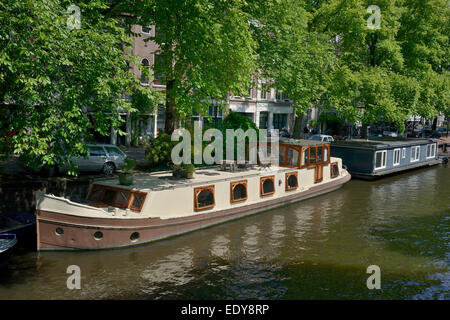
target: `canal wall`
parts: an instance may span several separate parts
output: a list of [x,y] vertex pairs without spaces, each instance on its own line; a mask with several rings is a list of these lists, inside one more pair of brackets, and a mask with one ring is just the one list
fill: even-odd
[[5,177],[0,177],[0,214],[5,213],[34,213],[36,204],[35,197],[36,191],[40,190],[46,193],[53,194],[57,196],[62,196],[74,200],[86,198],[89,185],[95,178],[87,176],[70,178],[62,177],[45,177],[31,176],[23,175],[25,176]]

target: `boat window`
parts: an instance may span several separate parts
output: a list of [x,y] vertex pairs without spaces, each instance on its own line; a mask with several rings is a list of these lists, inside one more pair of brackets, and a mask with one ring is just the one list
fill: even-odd
[[419,160],[420,152],[420,146],[414,146],[412,147],[411,148],[411,154],[410,161],[413,162],[417,161]]
[[279,165],[284,165],[285,163],[285,154],[286,148],[284,146],[280,146],[279,149]]
[[204,187],[199,187],[194,189],[194,210],[196,211],[203,210],[211,208],[215,206],[214,190],[214,186],[208,186]]
[[323,147],[317,147],[317,161],[318,163],[323,162]]
[[305,148],[307,149],[304,149],[302,156],[302,160],[301,165],[304,166],[308,164],[309,164],[309,148]]
[[385,150],[381,151],[377,151],[375,154],[375,169],[379,169],[387,167],[386,166],[386,157],[387,151]]
[[91,206],[99,207],[108,205],[121,208],[129,208],[136,211],[141,211],[143,205],[146,197],[146,193],[130,190],[126,190],[108,186],[94,185],[87,199],[94,202],[94,204],[90,203]]
[[299,154],[298,150],[297,150],[293,148],[288,148],[287,159],[286,164],[290,166],[297,166],[298,164],[298,160]]
[[291,173],[286,173],[286,183],[285,181],[286,187],[286,191],[290,190],[294,190],[298,188],[298,176],[297,172],[289,172]]
[[337,162],[333,162],[335,163],[331,163],[330,169],[330,174],[331,178],[335,178],[335,177],[339,176],[339,167]]
[[400,164],[400,155],[401,149],[394,149],[393,158],[393,165],[395,166]]
[[98,201],[102,201],[101,200],[103,189],[100,188],[96,186],[95,185],[92,189],[90,196],[90,200],[100,202]]
[[108,204],[112,204],[113,203],[114,197],[117,191],[109,189],[105,189],[103,194],[102,201],[103,202]]
[[230,197],[231,203],[243,201],[247,199],[247,180],[242,180],[244,181],[232,182],[230,185],[231,199]]
[[138,210],[140,211],[142,207],[145,198],[145,194],[140,194],[135,192],[134,194],[133,192],[133,200],[130,207],[132,209]]
[[324,153],[323,160],[324,162],[328,162],[328,147],[326,147],[324,148],[324,152],[323,155]]
[[265,196],[270,195],[275,193],[275,187],[274,180],[274,176],[270,176],[268,177],[264,177],[260,179],[260,192],[261,196]]
[[310,164],[315,164],[316,162],[316,147],[311,147],[310,150]]
[[429,158],[434,158],[435,156],[436,148],[436,144],[428,144],[427,147],[427,152],[426,157]]

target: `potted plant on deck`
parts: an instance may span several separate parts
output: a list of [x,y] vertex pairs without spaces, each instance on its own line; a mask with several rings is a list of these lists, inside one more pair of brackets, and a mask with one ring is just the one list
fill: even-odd
[[132,159],[126,158],[121,166],[121,173],[119,173],[119,183],[122,185],[129,185],[133,184],[133,173],[130,171],[135,168],[136,164],[134,160]]
[[195,171],[195,168],[193,164],[184,164],[178,165],[174,164],[172,173],[174,178],[179,179],[183,178],[192,179]]

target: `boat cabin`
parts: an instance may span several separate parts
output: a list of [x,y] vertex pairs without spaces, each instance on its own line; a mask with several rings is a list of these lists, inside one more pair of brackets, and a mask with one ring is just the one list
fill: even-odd
[[368,140],[357,139],[353,140],[332,142],[331,149],[334,155],[341,158],[343,163],[348,169],[353,176],[363,178],[372,178],[424,166],[432,165],[440,163],[437,153],[437,141],[433,139],[416,139],[412,140],[406,139],[402,140],[384,139]]

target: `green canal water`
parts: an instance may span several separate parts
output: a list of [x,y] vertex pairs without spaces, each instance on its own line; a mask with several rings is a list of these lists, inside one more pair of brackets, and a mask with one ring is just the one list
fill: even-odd
[[[91,252],[17,252],[0,271],[0,299],[450,299],[450,168],[441,166],[417,170],[372,182],[353,180],[335,192],[242,219],[167,240],[130,248]],[[66,273],[68,265],[78,265],[81,270],[81,290],[69,290],[65,284],[70,275]],[[378,265],[381,271],[381,290],[368,290],[366,283],[368,276],[367,267],[371,265]]]

